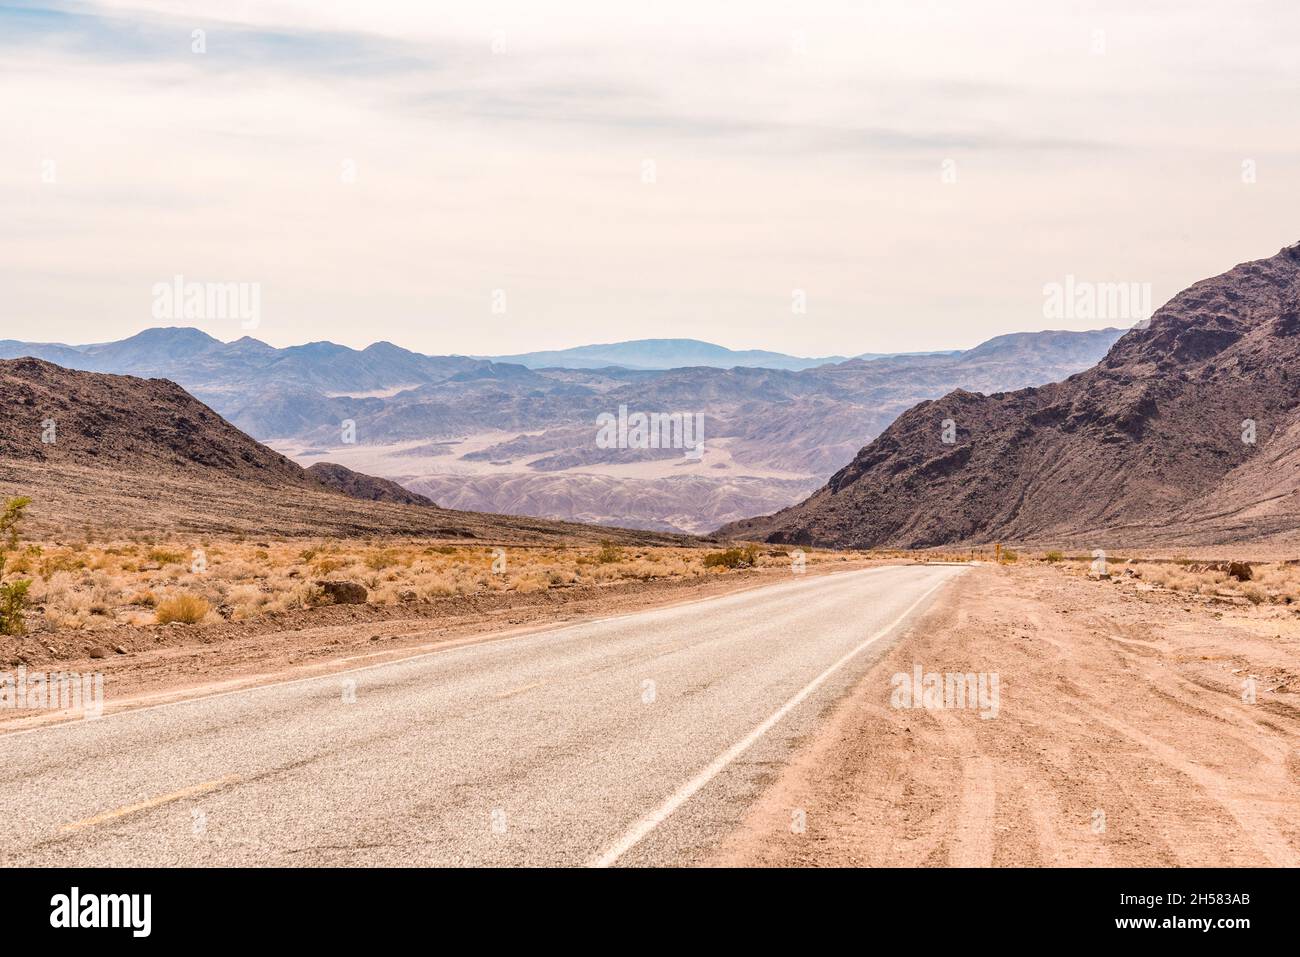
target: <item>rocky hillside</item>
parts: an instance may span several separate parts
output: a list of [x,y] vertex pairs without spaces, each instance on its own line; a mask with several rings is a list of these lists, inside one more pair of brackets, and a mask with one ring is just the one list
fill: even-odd
[[100,538],[181,531],[249,535],[407,535],[513,543],[579,541],[669,542],[666,536],[437,508],[429,499],[386,481],[326,463],[307,470],[243,433],[171,381],[70,370],[39,359],[0,360],[0,499],[20,495],[32,497],[28,527],[33,536],[60,539],[73,534]]
[[[779,542],[850,546],[923,546],[994,541],[1088,545],[1166,543],[1215,544],[1300,541],[1300,243],[1271,258],[1243,264],[1189,287],[1156,312],[1147,327],[1127,332],[1095,367],[1054,384],[988,395],[959,390],[908,410],[805,502],[766,517],[730,524],[720,534]],[[946,420],[953,428],[944,442]]]
[[306,472],[324,486],[354,498],[370,501],[409,505],[434,506],[434,502],[427,497],[411,491],[392,481],[363,474],[334,463],[320,462],[307,468]]
[[129,471],[205,470],[233,481],[316,487],[318,482],[293,461],[251,439],[172,381],[73,371],[39,359],[0,360],[0,412],[6,425],[0,435],[0,457],[9,460],[25,460],[60,465],[87,465]]

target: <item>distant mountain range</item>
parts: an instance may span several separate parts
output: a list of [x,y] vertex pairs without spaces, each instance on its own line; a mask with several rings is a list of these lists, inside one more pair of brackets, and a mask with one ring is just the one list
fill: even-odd
[[[963,352],[861,358],[797,369],[693,366],[660,370],[619,367],[531,369],[522,364],[470,357],[421,355],[384,341],[359,350],[323,341],[279,349],[248,337],[227,344],[190,328],[154,328],[122,341],[80,346],[0,341],[0,358],[33,356],[73,369],[169,379],[178,383],[240,429],[307,465],[325,460],[392,480],[445,506],[700,533],[730,521],[790,505],[818,487],[906,408],[957,389],[993,393],[1056,381],[1095,363],[1123,331],[1019,333],[1000,337]],[[703,415],[706,452],[692,461],[678,449],[605,448],[596,442],[596,419],[621,408],[640,413],[686,413]],[[644,342],[623,355],[648,357]]]
[[1089,549],[1119,546],[1269,544],[1291,547],[1300,542],[1300,248],[1298,243],[1267,259],[1249,262],[1191,286],[1154,313],[1148,325],[1130,331],[1093,367],[1052,384],[985,396],[959,389],[906,411],[808,500],[770,516],[732,524],[722,533],[777,542],[846,546],[925,546],[998,540]]
[[[708,367],[724,369],[739,367],[756,367],[796,371],[848,360],[846,356],[807,358],[761,350],[734,350],[715,344],[693,339],[644,339],[605,344],[586,345],[567,349],[533,352],[513,355],[484,357],[493,361],[518,364],[533,369],[553,368],[586,369],[617,367],[626,369],[657,370],[692,367]],[[853,357],[863,359],[883,358],[893,355],[919,355],[944,353],[869,353]]]

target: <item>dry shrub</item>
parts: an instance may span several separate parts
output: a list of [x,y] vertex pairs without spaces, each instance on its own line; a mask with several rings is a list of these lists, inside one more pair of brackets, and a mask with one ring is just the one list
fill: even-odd
[[756,545],[750,544],[744,548],[732,547],[720,552],[707,553],[703,559],[704,568],[719,567],[732,568],[751,567],[756,563],[759,551]]
[[244,581],[264,578],[268,575],[265,569],[255,564],[240,560],[224,562],[217,566],[211,567],[208,574],[218,579],[228,581]]
[[396,551],[389,549],[382,549],[368,556],[365,561],[366,566],[375,571],[380,571],[398,564],[402,560]]
[[182,593],[158,603],[155,609],[155,619],[158,624],[167,624],[175,622],[186,624],[194,624],[203,619],[211,609],[209,602],[200,596],[187,593]]
[[376,588],[369,588],[366,602],[373,605],[392,605],[400,602],[400,593],[405,590],[391,583],[385,583]]
[[75,571],[85,567],[85,560],[66,550],[43,557],[39,563],[38,573],[41,577],[48,578],[61,571]]
[[12,556],[7,560],[6,571],[13,574],[27,574],[33,572],[40,553],[39,549],[29,549],[24,553]]
[[255,617],[263,611],[272,600],[272,596],[255,585],[243,585],[232,588],[227,597],[229,603],[231,607],[231,620],[243,620]]
[[326,556],[319,559],[313,563],[312,568],[315,575],[322,576],[326,576],[345,566],[345,562],[339,558],[330,556]]
[[454,578],[440,577],[425,583],[416,591],[424,599],[432,599],[446,597],[457,594],[457,585]]
[[524,594],[546,591],[551,586],[548,580],[541,572],[529,572],[514,581],[514,590],[519,593]]
[[1241,589],[1241,593],[1253,604],[1257,605],[1268,601],[1270,596],[1266,590],[1258,584],[1254,582],[1243,583]]
[[554,586],[561,585],[568,585],[576,583],[578,577],[576,570],[556,568],[550,568],[545,573],[550,585]]
[[609,564],[622,561],[624,557],[623,549],[610,542],[602,542],[601,547],[595,556],[595,562],[599,564]]
[[663,576],[663,570],[656,565],[644,559],[640,559],[623,566],[624,576],[640,580],[648,580]]
[[320,587],[310,582],[299,582],[294,585],[264,606],[266,611],[281,613],[292,610],[315,607],[324,601],[324,594]]

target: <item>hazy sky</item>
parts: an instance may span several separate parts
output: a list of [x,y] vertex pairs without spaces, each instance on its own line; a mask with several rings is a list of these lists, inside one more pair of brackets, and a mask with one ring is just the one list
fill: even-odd
[[[1091,318],[1045,319],[1043,284],[1065,280],[1149,282],[1157,305],[1191,282],[1300,240],[1300,5],[1293,0],[870,2],[398,2],[117,0],[101,3],[0,3],[0,337],[81,342],[117,339],[154,324],[152,287],[179,274],[191,281],[260,283],[261,323],[251,334],[278,346],[325,338],[357,346],[384,338],[427,353],[506,353],[643,337],[684,336],[807,355],[964,347],[1005,331],[1106,326]],[[237,319],[211,319],[194,324],[225,340],[245,334]],[[806,297],[806,313],[793,311],[795,289]]]

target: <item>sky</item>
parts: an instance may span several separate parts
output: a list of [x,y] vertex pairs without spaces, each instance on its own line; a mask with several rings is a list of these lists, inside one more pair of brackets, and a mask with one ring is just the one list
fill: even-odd
[[[325,339],[359,347],[383,339],[426,353],[503,354],[639,338],[687,337],[808,356],[969,347],[1002,332],[1131,325],[1139,317],[1048,313],[1046,288],[1069,283],[1142,283],[1156,306],[1189,284],[1300,239],[1300,5],[1291,0],[876,2],[612,2],[399,2],[120,0],[98,3],[0,3],[0,338],[81,343],[119,339],[154,325],[194,325],[226,341],[248,334],[278,346]],[[160,322],[158,287],[176,278],[257,290],[257,317],[222,310]]]

